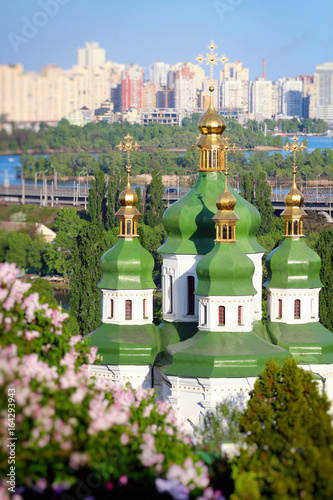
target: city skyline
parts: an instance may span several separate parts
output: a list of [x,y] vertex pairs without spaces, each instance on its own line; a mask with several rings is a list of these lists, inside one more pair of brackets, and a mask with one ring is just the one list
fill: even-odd
[[[8,4],[2,7],[0,43],[3,49],[0,56],[0,64],[21,63],[26,70],[38,71],[46,64],[53,63],[66,68],[72,66],[76,59],[76,49],[89,40],[96,40],[106,51],[106,59],[125,64],[135,63],[145,67],[147,78],[149,74],[149,65],[158,59],[169,64],[189,61],[194,62],[199,51],[205,54],[208,43],[213,37],[219,55],[225,53],[230,61],[241,60],[250,70],[250,80],[262,75],[262,59],[266,57],[266,78],[273,81],[282,78],[314,73],[316,65],[333,60],[333,36],[330,29],[333,7],[330,1],[322,0],[319,9],[312,5],[304,9],[304,3],[298,0],[291,4],[284,0],[280,1],[278,10],[261,0],[212,0],[204,3],[196,0],[182,2],[170,1],[167,6],[147,0],[139,3],[129,0],[125,8],[119,4],[111,5],[103,0],[98,3],[98,8],[87,0],[81,0],[79,16],[75,0],[44,0],[24,2],[20,0],[14,4]],[[215,77],[222,67],[215,68]],[[208,76],[208,67],[204,65],[205,71]],[[200,9],[204,11],[204,16],[200,15]]]

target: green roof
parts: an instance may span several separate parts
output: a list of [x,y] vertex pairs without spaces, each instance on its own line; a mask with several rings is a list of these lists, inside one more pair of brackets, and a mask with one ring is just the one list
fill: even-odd
[[214,296],[236,296],[253,295],[257,292],[253,286],[252,279],[254,272],[254,265],[251,259],[244,254],[238,247],[236,243],[215,243],[214,248],[198,262],[196,269],[198,280],[198,285],[195,291],[196,294]]
[[[205,255],[213,249],[216,233],[215,224],[212,218],[217,211],[216,200],[224,189],[225,177],[223,172],[200,172],[195,186],[183,197],[167,209],[164,215],[164,225],[168,235],[167,241],[160,247],[159,252],[169,254],[194,254]],[[236,198],[235,211],[239,218],[236,228],[236,236],[239,247],[244,253],[255,253],[262,252],[265,250],[257,243],[256,234],[259,228],[261,219],[258,210],[230,187],[228,188]]]
[[290,324],[275,322],[268,322],[267,327],[271,340],[275,344],[289,351],[295,358],[299,364],[329,364],[333,363],[333,333],[326,329],[322,324],[318,322],[302,324]]
[[311,249],[307,246],[303,238],[296,239],[294,238],[285,238],[283,242],[268,255],[266,261],[267,262],[268,276],[264,286],[274,288],[298,288],[302,289],[311,288],[318,288],[322,286],[319,276],[321,261],[319,256]]
[[154,260],[150,253],[145,249],[141,245],[138,238],[134,238],[130,240],[127,238],[119,238],[115,246],[103,254],[101,261],[101,265],[103,273],[98,286],[100,288],[116,290],[117,289],[127,290],[144,289],[154,289],[155,285],[152,279],[152,273],[154,266]]
[[[259,376],[269,359],[274,359],[281,362],[286,358],[292,356],[285,349],[271,344],[259,338],[252,332],[210,332],[198,331],[195,335],[182,342],[169,345],[159,356],[156,364],[163,374],[187,377],[208,377],[212,378],[233,377],[252,377]],[[174,339],[177,335],[176,326],[174,326]],[[172,329],[173,324],[169,324],[169,330]]]
[[97,346],[99,355],[103,356],[103,364],[118,365],[147,365],[153,363],[157,354],[160,350],[159,332],[158,328],[154,324],[140,325],[121,325],[102,323],[97,329],[85,337],[88,338],[89,346]]

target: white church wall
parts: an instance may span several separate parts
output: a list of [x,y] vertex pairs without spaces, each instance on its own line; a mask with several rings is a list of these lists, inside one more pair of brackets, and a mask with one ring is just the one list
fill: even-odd
[[[106,323],[124,325],[128,325],[133,324],[137,325],[150,324],[153,320],[153,289],[141,290],[112,290],[102,289],[102,322]],[[127,300],[131,301],[131,318],[126,318],[126,302]],[[111,301],[113,301],[113,306],[111,305]],[[111,315],[112,311],[113,307],[113,315]],[[144,300],[146,301],[144,306]]]
[[[207,297],[198,295],[199,305],[199,315],[198,330],[222,332],[224,331],[231,332],[248,332],[252,331],[253,319],[254,300],[253,296],[213,296]],[[221,325],[219,321],[219,306],[225,307],[225,324]],[[240,323],[238,323],[239,315],[239,307],[241,308],[240,317]]]
[[161,387],[159,399],[169,402],[174,410],[179,424],[187,424],[188,431],[199,423],[200,417],[210,410],[214,410],[218,403],[224,401],[229,401],[238,406],[241,410],[245,407],[249,397],[249,393],[253,388],[254,383],[256,379],[254,377],[242,378],[205,378],[166,376],[162,374],[161,381]]
[[129,382],[135,390],[139,387],[146,389],[152,388],[152,367],[149,365],[93,365],[89,367],[90,374],[98,379],[102,379],[111,384],[120,384],[124,385]]
[[262,318],[262,272],[263,274],[262,267],[262,258],[265,253],[258,253],[254,254],[246,254],[253,262],[255,267],[255,271],[252,279],[253,285],[257,293],[254,297],[254,312],[253,321],[260,321]]
[[[268,300],[267,306],[268,308],[268,317],[270,321],[279,322],[290,324],[302,324],[320,321],[319,320],[319,296],[320,288],[310,289],[291,289],[267,288]],[[300,300],[300,318],[295,317],[295,300]],[[281,313],[281,306],[282,308],[282,316]]]
[[194,290],[197,286],[197,281],[196,266],[202,256],[200,255],[179,255],[163,254],[162,274],[162,308],[163,320],[171,322],[177,321],[188,322],[198,321],[198,301],[196,296],[194,296],[194,314],[188,314],[188,276],[194,276]]

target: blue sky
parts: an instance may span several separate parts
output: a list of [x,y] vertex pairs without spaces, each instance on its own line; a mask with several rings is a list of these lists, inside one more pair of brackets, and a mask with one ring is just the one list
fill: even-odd
[[74,64],[76,59],[76,48],[88,41],[97,41],[106,49],[107,59],[123,63],[136,62],[147,68],[155,59],[173,64],[180,61],[194,61],[199,52],[204,52],[211,39],[217,44],[219,56],[224,52],[231,61],[238,59],[250,68],[250,80],[262,75],[262,58],[266,56],[266,77],[273,80],[286,76],[294,76],[313,73],[317,64],[333,60],[333,0],[279,0],[129,0],[125,2],[108,0],[0,0],[0,64],[19,62],[28,70],[39,70],[44,64],[55,63],[66,68]]

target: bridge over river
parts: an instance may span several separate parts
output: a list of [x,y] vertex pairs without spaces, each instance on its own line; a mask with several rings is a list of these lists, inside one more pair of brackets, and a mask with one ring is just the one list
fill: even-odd
[[[86,209],[89,193],[89,185],[74,183],[74,187],[54,187],[54,184],[34,187],[36,186],[30,184],[6,186],[0,183],[0,202],[10,203],[31,204],[38,204],[41,206],[79,206]],[[329,222],[333,222],[331,217],[332,199],[332,189],[320,187],[318,188],[310,188],[303,193],[305,198],[304,209],[308,211],[313,211],[322,212]],[[167,205],[172,204],[186,194],[189,190],[179,189],[165,189],[163,198]],[[280,213],[285,207],[284,200],[285,194],[277,193],[272,193],[271,197],[272,203],[276,213]]]

